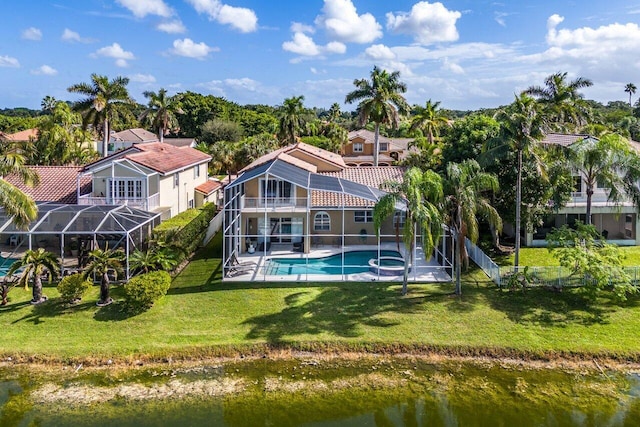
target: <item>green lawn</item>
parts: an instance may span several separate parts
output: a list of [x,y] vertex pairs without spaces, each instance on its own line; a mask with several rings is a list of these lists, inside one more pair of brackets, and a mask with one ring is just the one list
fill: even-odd
[[[558,266],[559,264],[552,254],[545,248],[521,248],[520,257],[520,265],[525,266]],[[621,247],[620,250],[626,257],[623,263],[626,266],[640,266],[640,246],[632,246],[630,247]],[[499,257],[495,260],[499,265],[504,266],[514,265],[514,256],[513,254],[509,256]]]
[[[100,309],[94,305],[99,292],[97,287],[77,306],[68,309],[58,302],[55,288],[44,289],[51,301],[36,307],[29,306],[30,291],[15,289],[10,292],[10,304],[0,308],[0,355],[14,355],[56,359],[164,357],[194,356],[238,349],[264,344],[291,345],[298,348],[321,348],[327,344],[355,349],[420,346],[459,350],[532,353],[557,352],[583,352],[589,354],[615,354],[640,358],[640,299],[634,297],[623,307],[612,304],[606,297],[593,304],[576,291],[556,293],[541,289],[529,291],[525,294],[499,291],[477,269],[467,273],[463,286],[463,298],[451,297],[452,284],[410,285],[407,297],[400,296],[400,286],[378,282],[362,283],[222,283],[219,256],[220,239],[216,238],[174,281],[168,295],[147,312],[132,316],[122,311],[121,303]],[[121,299],[121,289],[113,288],[115,300]]]

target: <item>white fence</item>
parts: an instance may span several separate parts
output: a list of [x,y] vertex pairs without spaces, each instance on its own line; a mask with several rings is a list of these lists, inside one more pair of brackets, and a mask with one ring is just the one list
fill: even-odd
[[223,210],[220,210],[214,217],[210,222],[201,245],[206,246],[216,233],[222,228],[223,218]]
[[483,271],[491,280],[499,286],[501,285],[501,280],[500,267],[476,245],[467,238],[465,238],[465,247],[469,256]]

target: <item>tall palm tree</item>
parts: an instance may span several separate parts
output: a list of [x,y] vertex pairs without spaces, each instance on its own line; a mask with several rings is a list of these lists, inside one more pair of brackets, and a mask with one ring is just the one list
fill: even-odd
[[397,128],[399,121],[400,115],[408,113],[409,107],[405,99],[401,94],[407,91],[406,84],[399,80],[399,71],[390,74],[374,65],[371,75],[371,80],[363,79],[357,79],[353,82],[357,89],[346,95],[345,102],[350,103],[360,101],[358,105],[359,122],[361,126],[371,120],[375,123],[374,152],[374,166],[378,166],[379,152],[379,142],[380,124],[386,124]]
[[519,267],[519,255],[521,243],[521,218],[523,157],[525,153],[535,162],[539,172],[544,175],[544,166],[535,152],[539,140],[543,138],[546,127],[545,117],[539,113],[537,101],[523,92],[508,108],[499,112],[496,117],[501,121],[502,141],[517,152],[516,210],[515,221],[515,269]]
[[2,207],[8,216],[12,217],[13,222],[18,228],[23,229],[27,227],[30,222],[36,219],[38,211],[36,204],[30,197],[15,186],[1,178],[9,174],[15,174],[27,185],[37,185],[39,181],[38,175],[26,166],[26,160],[23,154],[23,147],[18,143],[4,139],[0,135],[0,207]]
[[640,176],[640,157],[627,140],[616,134],[608,134],[599,139],[590,138],[578,141],[569,147],[569,163],[585,182],[587,199],[586,204],[586,218],[585,223],[588,225],[592,223],[591,218],[592,198],[596,186],[607,189],[607,199],[614,204],[619,204],[628,196],[637,204],[640,200],[640,190],[636,185]]
[[41,103],[41,107],[43,112],[51,114],[58,103],[58,101],[55,97],[48,95],[42,99]]
[[142,94],[149,99],[147,109],[140,115],[139,120],[147,120],[157,131],[160,142],[164,142],[164,136],[168,130],[178,127],[177,114],[183,114],[180,104],[183,95],[167,96],[167,89],[161,88],[157,93],[150,91],[146,91]]
[[440,128],[449,124],[448,118],[443,114],[442,110],[438,109],[440,102],[432,103],[431,98],[426,102],[425,107],[417,106],[414,107],[410,130],[421,130],[423,135],[427,137],[430,145],[433,145],[435,140],[439,135]]
[[294,144],[301,129],[303,129],[305,122],[305,109],[303,104],[304,96],[299,96],[285,99],[282,106],[278,108],[279,123],[278,126],[278,134],[281,141],[285,144]]
[[446,172],[443,185],[444,190],[444,209],[447,224],[453,230],[456,243],[456,258],[455,263],[456,277],[455,294],[461,295],[461,286],[460,279],[462,262],[467,262],[468,256],[465,246],[465,238],[468,237],[474,244],[479,237],[478,226],[478,215],[488,221],[490,225],[500,232],[502,228],[502,221],[497,211],[486,196],[488,192],[494,192],[498,190],[498,180],[494,175],[483,172],[476,160],[469,159],[459,163],[449,163],[446,168]]
[[113,300],[109,297],[109,286],[110,280],[108,274],[110,270],[114,271],[116,275],[122,273],[122,262],[124,258],[124,253],[120,250],[114,250],[105,248],[105,250],[99,249],[95,249],[89,253],[89,262],[83,274],[86,279],[92,275],[100,276],[100,298],[96,305],[103,306],[110,304]]
[[419,230],[422,237],[423,251],[426,257],[430,257],[440,237],[442,228],[442,219],[439,208],[443,193],[441,176],[431,170],[423,171],[417,168],[411,168],[404,174],[402,182],[386,182],[387,192],[376,204],[373,211],[374,225],[378,234],[384,220],[396,214],[398,204],[404,204],[406,218],[403,230],[403,240],[405,247],[405,259],[402,294],[407,294],[409,265],[413,265],[415,232]]
[[635,94],[637,89],[636,85],[632,83],[628,83],[625,87],[625,92],[629,94],[629,105],[632,106],[632,95],[634,95]]
[[549,116],[549,120],[561,129],[568,125],[573,128],[584,125],[589,115],[589,106],[584,102],[583,97],[577,90],[594,85],[592,81],[583,77],[579,77],[571,81],[567,82],[567,72],[557,72],[545,78],[544,82],[545,86],[531,86],[523,92],[528,95],[532,96],[540,101],[545,108],[545,113]]
[[336,102],[334,103],[333,103],[328,111],[328,120],[333,123],[337,122],[340,118],[341,114],[340,104]]
[[60,270],[58,257],[53,253],[46,251],[42,248],[35,250],[27,250],[21,258],[13,263],[6,274],[10,276],[20,269],[24,269],[18,283],[24,286],[26,290],[30,281],[33,279],[32,304],[38,304],[47,300],[47,297],[43,295],[42,286],[42,275],[46,272],[50,281],[54,280],[58,277]]
[[73,93],[79,93],[87,97],[75,103],[74,108],[83,115],[83,124],[85,127],[91,124],[98,128],[101,124],[102,128],[103,143],[102,152],[103,156],[107,156],[110,131],[110,122],[119,114],[119,110],[125,107],[132,105],[134,101],[130,97],[126,87],[129,82],[128,78],[119,76],[111,80],[106,76],[95,74],[91,74],[91,83],[80,83],[70,86],[67,90]]

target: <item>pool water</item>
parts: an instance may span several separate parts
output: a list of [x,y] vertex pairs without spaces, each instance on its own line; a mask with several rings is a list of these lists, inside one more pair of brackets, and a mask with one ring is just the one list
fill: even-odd
[[11,258],[5,258],[0,256],[0,277],[4,277],[14,262],[18,260],[19,259]]
[[[343,257],[341,253],[329,256],[318,258],[276,258],[271,258],[266,267],[266,275],[285,275],[308,274],[331,275],[341,275],[343,271],[342,266]],[[349,274],[369,272],[369,260],[378,258],[378,250],[363,250],[361,251],[350,251],[344,253],[344,274]],[[388,250],[381,250],[379,254],[382,257],[393,257],[402,258],[402,256],[398,251]],[[401,261],[400,265],[404,265]]]

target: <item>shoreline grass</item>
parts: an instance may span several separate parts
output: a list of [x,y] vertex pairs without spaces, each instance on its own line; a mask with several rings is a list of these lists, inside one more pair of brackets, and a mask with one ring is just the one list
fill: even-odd
[[[596,301],[590,301],[577,289],[557,293],[542,289],[530,289],[526,293],[500,291],[476,268],[464,274],[463,297],[452,297],[453,284],[410,284],[408,296],[401,297],[400,284],[339,282],[331,283],[229,283],[221,281],[220,239],[216,238],[206,249],[197,253],[193,260],[174,280],[168,294],[147,312],[133,316],[122,310],[122,303],[100,308],[95,306],[99,288],[94,287],[79,305],[68,307],[60,303],[55,287],[44,287],[51,301],[35,307],[29,305],[30,291],[11,290],[9,305],[0,308],[0,358],[33,363],[105,363],[108,359],[126,361],[196,360],[203,358],[261,354],[284,351],[329,353],[352,352],[395,354],[406,353],[478,357],[517,358],[538,360],[606,358],[621,361],[640,362],[640,341],[636,338],[640,325],[640,298],[635,296],[618,306],[604,294]],[[122,299],[120,286],[112,290],[115,300]]]

